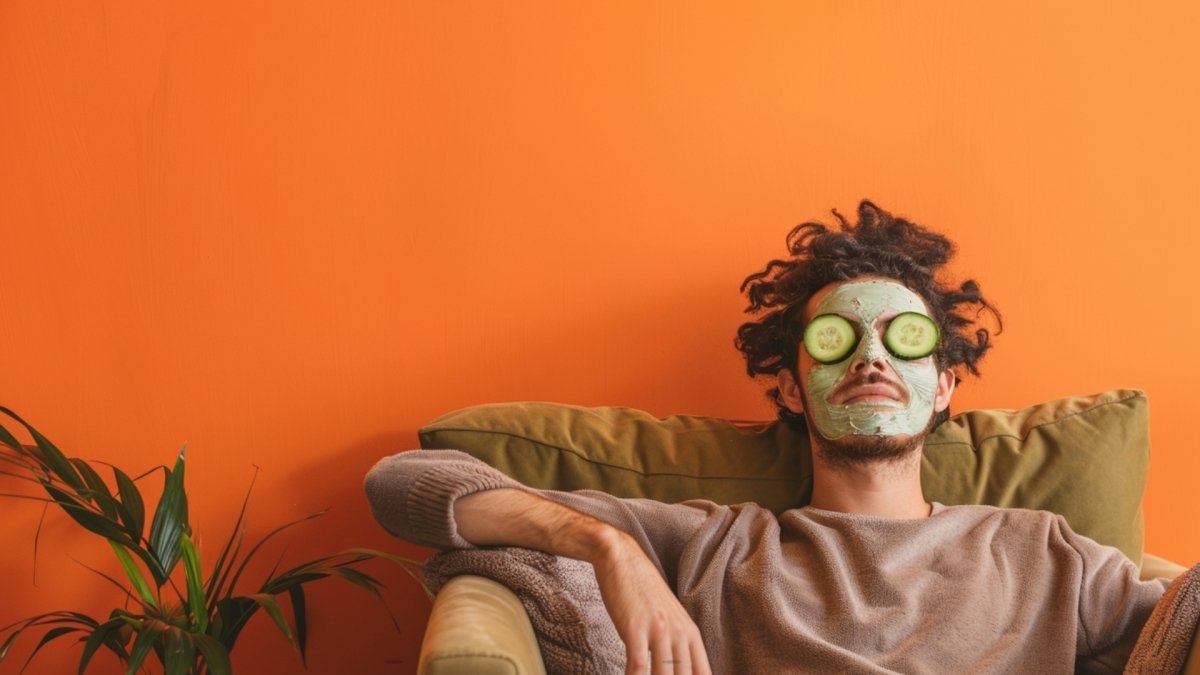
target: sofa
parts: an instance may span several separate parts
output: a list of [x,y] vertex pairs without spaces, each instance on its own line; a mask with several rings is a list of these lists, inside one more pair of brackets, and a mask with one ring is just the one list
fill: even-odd
[[[754,501],[777,513],[806,504],[811,493],[812,463],[807,432],[784,422],[738,422],[709,417],[681,415],[661,419],[631,408],[591,408],[549,403],[512,403],[470,407],[443,415],[419,430],[422,449],[451,448],[469,453],[533,488],[561,490],[598,489],[622,497],[643,497],[668,502],[703,499],[725,504]],[[1144,552],[1142,498],[1149,462],[1148,402],[1143,391],[1122,389],[1094,395],[1064,398],[1016,410],[975,410],[954,415],[926,438],[921,481],[927,500],[948,504],[978,504],[1047,510],[1062,514],[1074,530],[1120,550],[1141,568],[1142,579],[1174,578],[1187,568]],[[551,576],[538,581],[514,583],[512,578],[435,558],[427,567],[437,595],[424,638],[418,672],[427,675],[466,673],[541,674],[548,663],[562,663],[562,650],[588,650],[587,637],[552,635],[564,625],[583,621],[562,607],[546,607],[547,596],[557,603],[561,591],[531,593],[529,588],[559,581]],[[1177,672],[1200,675],[1200,635],[1175,646],[1174,660],[1184,664]],[[532,560],[530,568],[543,575],[569,569],[560,563]]]

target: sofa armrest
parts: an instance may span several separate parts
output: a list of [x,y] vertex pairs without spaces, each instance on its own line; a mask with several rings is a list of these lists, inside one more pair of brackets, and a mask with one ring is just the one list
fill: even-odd
[[1143,581],[1161,578],[1173,579],[1188,570],[1187,568],[1163,558],[1148,553],[1143,554],[1140,577]]
[[422,645],[418,671],[419,675],[545,675],[545,668],[532,626],[522,604],[509,589],[494,581],[478,576],[465,575],[451,579],[440,589],[435,600]]

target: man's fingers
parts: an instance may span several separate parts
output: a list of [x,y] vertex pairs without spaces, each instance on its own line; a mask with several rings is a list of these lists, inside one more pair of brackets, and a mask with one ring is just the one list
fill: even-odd
[[688,645],[685,643],[678,643],[674,647],[671,657],[665,661],[664,672],[676,675],[692,675],[691,660]]
[[626,642],[626,675],[646,675],[650,670],[650,652],[643,634],[630,637]]
[[689,643],[692,662],[692,672],[696,675],[712,675],[710,666],[707,659],[707,655],[702,642],[701,642],[698,637]]
[[650,672],[654,675],[675,675],[674,660],[670,633],[663,624],[664,619],[660,613],[655,618],[660,624],[653,629],[651,640],[651,651],[650,656],[652,668]]
[[656,624],[646,629],[632,631],[626,644],[626,675],[712,675],[704,646],[698,631],[693,624],[687,626],[669,625],[669,620],[661,614],[653,618]]

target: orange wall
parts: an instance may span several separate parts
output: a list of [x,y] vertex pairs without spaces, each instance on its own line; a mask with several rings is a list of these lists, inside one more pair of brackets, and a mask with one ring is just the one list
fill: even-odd
[[[960,389],[955,407],[1017,407],[1047,398],[1130,385],[1148,390],[1152,403],[1153,466],[1146,506],[1150,550],[1185,563],[1198,560],[1194,386],[1200,379],[1196,274],[1200,83],[1199,10],[1055,4],[791,3],[736,10],[679,3],[148,2],[86,4],[41,0],[0,4],[0,306],[7,326],[0,351],[0,402],[19,411],[68,451],[138,469],[166,461],[187,441],[195,522],[214,547],[225,535],[255,464],[263,469],[252,502],[251,534],[326,506],[333,512],[291,537],[285,562],[362,544],[422,557],[426,552],[390,540],[370,521],[360,478],[377,457],[414,446],[416,428],[441,411],[484,402],[534,398],[745,418],[771,415],[759,386],[745,379],[731,341],[743,302],[735,290],[742,277],[783,250],[783,235],[796,223],[867,198],[949,233],[962,246],[961,269],[980,280],[1008,320],[980,380]],[[34,588],[31,541],[37,520],[36,503],[3,502],[0,624],[48,609],[111,607],[113,594],[71,559],[115,570],[108,550],[84,541],[57,513],[48,519]],[[403,627],[399,636],[361,591],[329,585],[312,598],[311,673],[411,671],[428,601],[398,572],[378,567]],[[260,617],[234,656],[245,672],[299,672],[299,662]],[[57,652],[38,662],[45,673],[63,662]]]

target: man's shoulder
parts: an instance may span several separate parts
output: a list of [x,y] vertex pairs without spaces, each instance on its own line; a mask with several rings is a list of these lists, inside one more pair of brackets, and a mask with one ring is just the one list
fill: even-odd
[[1000,507],[989,505],[956,505],[948,506],[940,505],[935,506],[934,515],[948,519],[1008,526],[1021,526],[1025,528],[1049,528],[1058,527],[1066,521],[1061,515],[1049,511],[1011,507]]

